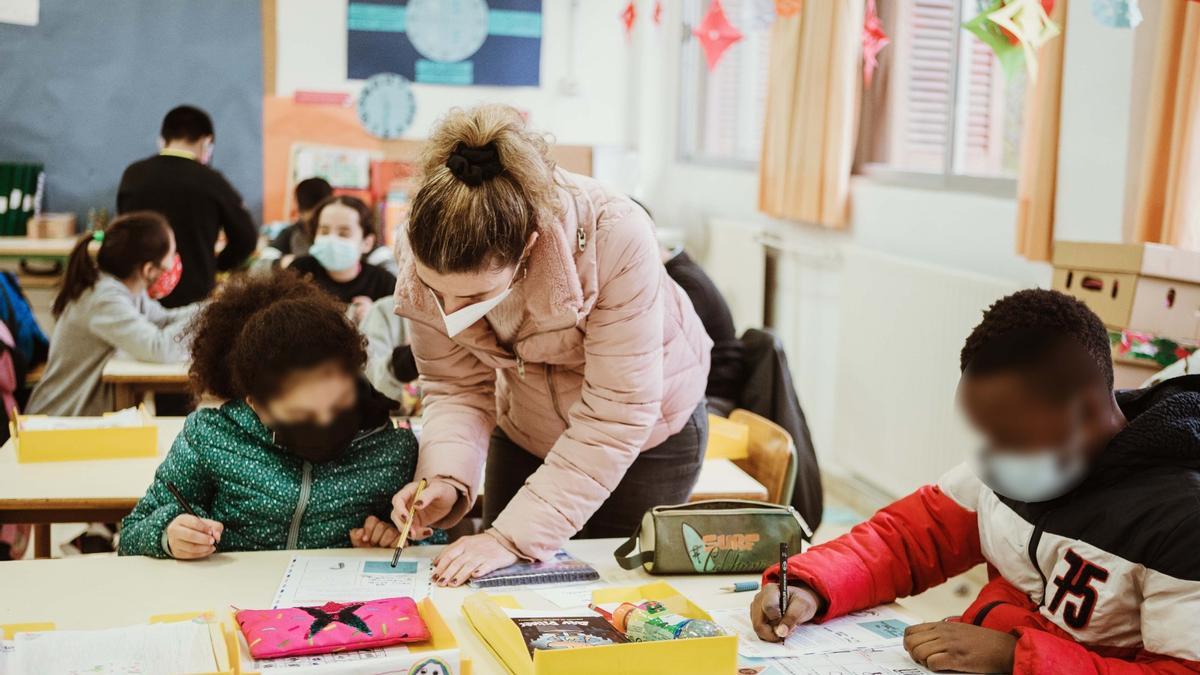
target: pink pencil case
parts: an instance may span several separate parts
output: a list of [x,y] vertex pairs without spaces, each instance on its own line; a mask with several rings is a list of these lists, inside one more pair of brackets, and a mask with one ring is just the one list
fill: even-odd
[[255,610],[237,610],[235,616],[254,659],[267,659],[383,647],[402,643],[426,641],[431,637],[428,628],[421,618],[415,603],[411,597],[396,597],[369,601],[345,603],[329,602],[321,606]]

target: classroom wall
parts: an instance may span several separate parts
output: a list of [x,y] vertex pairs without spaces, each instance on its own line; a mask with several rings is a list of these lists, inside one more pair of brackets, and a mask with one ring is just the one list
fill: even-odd
[[[464,87],[414,84],[417,108],[414,124],[405,137],[423,139],[439,116],[452,107],[488,101],[502,101],[528,111],[532,125],[552,133],[561,143],[609,146],[624,146],[630,126],[628,69],[630,50],[626,48],[619,16],[623,3],[615,0],[543,0],[541,87]],[[276,95],[288,96],[297,90],[341,91],[357,92],[362,82],[346,79],[346,0],[279,0],[277,8],[278,47]]]
[[102,3],[71,0],[41,0],[38,26],[0,25],[0,160],[43,162],[47,171],[45,209],[78,212],[81,222],[90,207],[107,207],[112,213],[121,172],[130,162],[155,153],[161,117],[173,106],[186,102],[204,107],[214,118],[217,136],[213,166],[226,175],[256,213],[261,207],[261,140],[262,62],[259,3],[242,0],[209,0],[202,2],[147,0],[108,0]]

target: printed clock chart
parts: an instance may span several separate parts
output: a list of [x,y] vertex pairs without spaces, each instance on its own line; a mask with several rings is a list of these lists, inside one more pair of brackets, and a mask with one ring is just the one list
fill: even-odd
[[542,27],[541,0],[352,0],[348,5],[347,76],[351,79],[365,79],[382,72],[395,73],[417,83],[452,85],[538,86],[540,82],[540,56]]

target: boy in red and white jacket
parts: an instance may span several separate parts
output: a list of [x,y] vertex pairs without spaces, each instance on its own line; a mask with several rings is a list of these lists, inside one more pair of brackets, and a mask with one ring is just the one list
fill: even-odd
[[1200,673],[1200,375],[1175,378],[1150,389],[1115,393],[1107,332],[1099,319],[1080,302],[1054,291],[1025,290],[1002,299],[988,309],[962,349],[959,397],[966,416],[987,441],[976,463],[965,464],[880,511],[846,535],[788,560],[789,605],[781,618],[778,603],[778,566],[765,571],[763,588],[751,605],[751,617],[762,640],[781,641],[797,623],[824,620],[921,592],[986,561],[991,580],[960,618],[910,627],[903,643],[915,661],[933,670],[1067,674]]

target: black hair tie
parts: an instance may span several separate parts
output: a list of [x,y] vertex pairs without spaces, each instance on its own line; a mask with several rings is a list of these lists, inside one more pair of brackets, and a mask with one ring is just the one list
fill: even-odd
[[453,175],[467,185],[474,187],[499,175],[504,170],[494,141],[480,147],[470,147],[460,141],[447,160],[446,165]]

